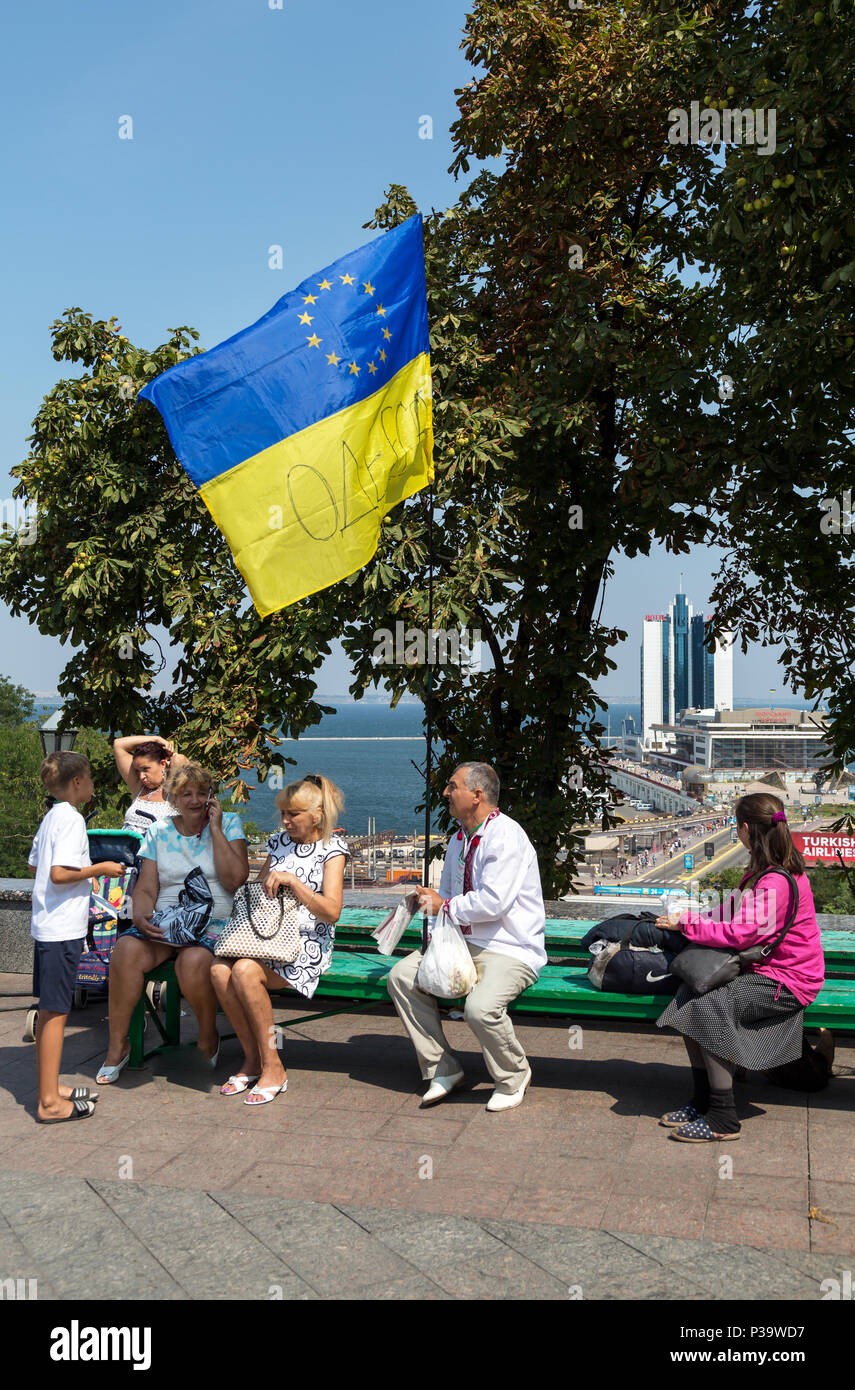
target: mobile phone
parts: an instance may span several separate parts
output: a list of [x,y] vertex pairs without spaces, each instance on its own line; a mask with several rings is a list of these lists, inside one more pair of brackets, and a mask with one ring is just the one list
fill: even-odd
[[214,796],[213,786],[209,790],[207,798],[202,823],[197,838],[201,838],[202,832],[205,826],[208,822],[209,808]]

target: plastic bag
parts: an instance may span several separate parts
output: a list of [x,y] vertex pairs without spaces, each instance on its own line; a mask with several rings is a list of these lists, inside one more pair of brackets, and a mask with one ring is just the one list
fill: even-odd
[[475,964],[459,928],[451,922],[444,911],[440,910],[427,950],[419,966],[416,981],[416,986],[443,999],[454,999],[467,995],[477,983],[477,973]]
[[378,951],[384,954],[391,955],[416,913],[418,906],[418,889],[405,894],[397,906],[389,912],[380,924],[371,934],[378,944]]

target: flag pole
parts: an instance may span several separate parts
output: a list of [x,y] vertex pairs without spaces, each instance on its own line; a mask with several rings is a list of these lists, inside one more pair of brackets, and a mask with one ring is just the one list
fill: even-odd
[[[434,491],[432,480],[428,492],[428,630],[426,648],[427,670],[427,681],[425,715],[426,756],[425,771],[425,820],[423,882],[425,887],[430,887],[431,809],[431,784],[433,721],[432,698],[433,665],[432,661],[433,595],[434,556],[433,549]],[[422,953],[426,952],[428,943],[428,914],[424,911],[422,921]]]

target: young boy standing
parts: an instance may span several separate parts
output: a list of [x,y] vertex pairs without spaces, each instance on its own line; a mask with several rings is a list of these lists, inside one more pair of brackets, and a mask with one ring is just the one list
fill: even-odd
[[89,855],[85,821],[76,807],[90,801],[95,793],[88,759],[71,752],[50,753],[39,770],[44,789],[56,802],[42,819],[27,862],[35,874],[32,902],[32,935],[34,939],[34,989],[39,1001],[36,1041],[38,1080],[38,1120],[45,1124],[90,1117],[95,1108],[88,1089],[60,1086],[59,1075],[66,1019],[71,1007],[75,979],[86,936],[91,879],[99,875],[121,876],[126,868],[109,860],[92,866]]

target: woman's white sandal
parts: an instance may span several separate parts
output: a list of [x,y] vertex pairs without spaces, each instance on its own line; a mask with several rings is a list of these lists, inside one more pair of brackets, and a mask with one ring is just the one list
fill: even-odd
[[[250,1085],[258,1080],[260,1074],[251,1075],[243,1074],[236,1074],[228,1078],[226,1083],[220,1087],[219,1094],[226,1096],[237,1095],[247,1090]],[[233,1090],[227,1090],[226,1086],[232,1086]]]
[[101,1067],[96,1075],[96,1085],[107,1085],[114,1084],[123,1069],[129,1063],[130,1052],[128,1052],[119,1064],[115,1066],[105,1064]]
[[248,1096],[243,1103],[251,1107],[259,1106],[270,1103],[278,1094],[287,1091],[287,1077],[285,1081],[279,1088],[274,1086],[262,1088],[255,1085],[250,1092],[250,1096],[259,1096],[263,1098],[259,1100],[250,1100]]

